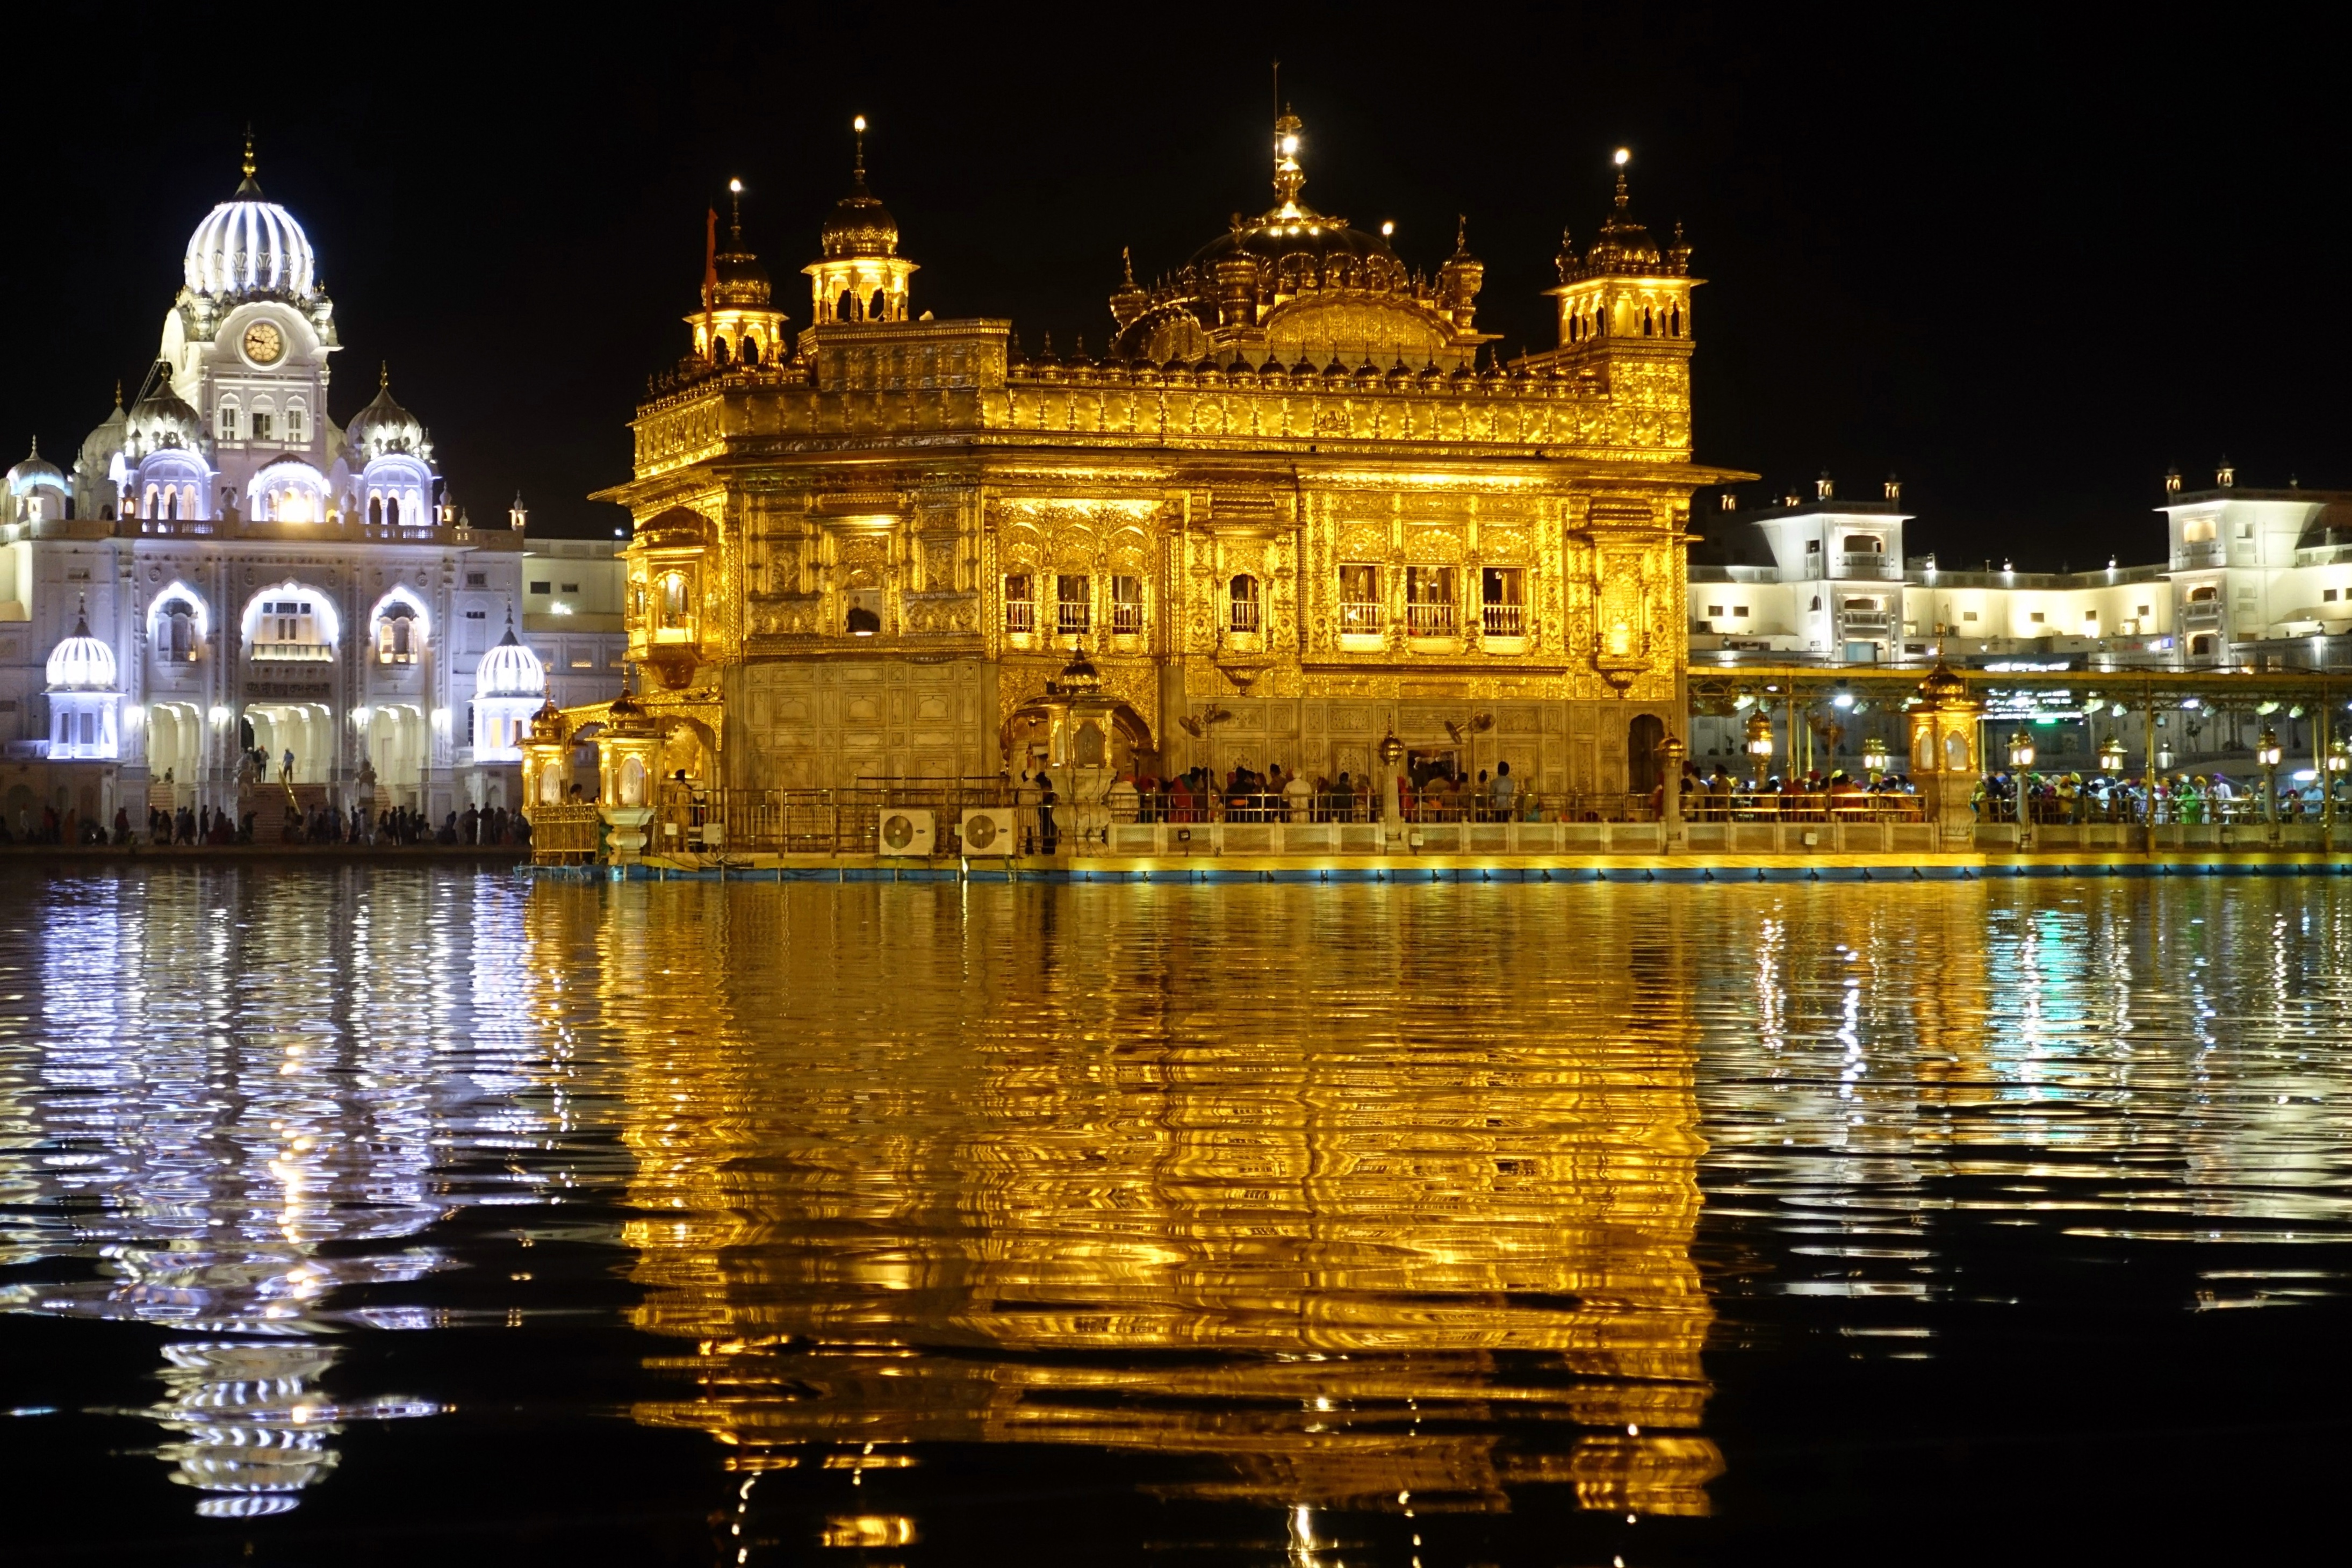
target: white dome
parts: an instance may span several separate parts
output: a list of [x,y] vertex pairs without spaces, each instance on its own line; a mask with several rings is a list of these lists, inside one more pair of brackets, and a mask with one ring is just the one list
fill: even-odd
[[74,634],[58,646],[47,662],[47,676],[49,691],[111,691],[115,689],[117,668],[113,649],[89,633],[85,615],[79,617]]
[[262,199],[258,186],[248,177],[234,199],[217,205],[199,225],[187,247],[183,268],[187,289],[198,295],[236,298],[255,293],[307,299],[316,291],[316,257],[303,228],[285,208]]
[[58,468],[39,456],[36,438],[29,456],[7,470],[5,481],[8,493],[13,496],[25,496],[37,489],[45,488],[64,493],[68,488],[65,476]]
[[483,657],[476,673],[475,690],[477,698],[540,698],[545,694],[544,668],[536,654],[518,641],[510,622],[502,641]]
[[380,371],[379,395],[352,420],[346,430],[347,447],[364,464],[388,453],[422,453],[425,444],[425,429],[415,416],[397,402],[388,391],[388,364]]

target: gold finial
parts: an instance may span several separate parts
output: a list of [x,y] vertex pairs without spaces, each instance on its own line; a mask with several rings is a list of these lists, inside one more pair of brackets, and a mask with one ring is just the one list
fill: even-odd
[[119,411],[122,405],[122,384],[118,376],[114,384],[114,406]]
[[863,148],[864,136],[867,128],[866,118],[860,114],[854,117],[853,125],[856,150],[855,154],[854,175],[857,187],[862,190],[865,184],[865,168]]
[[738,177],[729,180],[731,205],[730,233],[732,247],[739,252],[741,248],[740,231],[740,197],[743,188],[742,181]]
[[1136,287],[1132,273],[1130,247],[1122,247],[1123,286],[1129,288]]
[[1466,215],[1457,215],[1457,255],[1466,251]]
[[245,132],[242,169],[243,177],[248,181],[254,179],[257,170],[254,131],[249,121]]
[[379,384],[380,391],[388,391],[388,361],[382,361],[380,364],[380,379]]
[[1630,162],[1630,149],[1621,146],[1614,152],[1613,160],[1617,172],[1614,205],[1622,212],[1629,206],[1626,168]]
[[1288,216],[1297,213],[1297,196],[1304,184],[1304,174],[1298,158],[1302,123],[1290,106],[1286,105],[1275,126],[1275,166],[1274,184],[1284,215]]

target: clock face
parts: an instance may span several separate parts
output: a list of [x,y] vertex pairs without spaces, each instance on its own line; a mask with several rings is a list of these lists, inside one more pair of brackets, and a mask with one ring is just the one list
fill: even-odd
[[279,329],[273,323],[265,321],[257,322],[248,327],[244,335],[242,344],[246,355],[257,364],[267,365],[274,363],[282,357],[285,351],[285,341]]

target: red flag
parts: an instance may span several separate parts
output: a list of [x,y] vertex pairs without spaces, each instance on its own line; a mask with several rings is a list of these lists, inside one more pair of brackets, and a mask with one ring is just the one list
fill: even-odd
[[706,266],[703,282],[703,308],[706,313],[711,309],[717,282],[715,260],[716,251],[716,212],[714,207],[708,210],[706,237]]

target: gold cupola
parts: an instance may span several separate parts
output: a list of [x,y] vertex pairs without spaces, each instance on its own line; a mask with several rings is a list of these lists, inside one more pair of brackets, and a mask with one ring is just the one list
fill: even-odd
[[741,180],[730,179],[730,217],[728,243],[723,250],[718,244],[716,209],[709,214],[701,311],[685,319],[694,331],[696,355],[718,369],[770,365],[783,357],[785,315],[772,307],[771,279],[757,258],[743,243],[740,218]]
[[897,255],[899,233],[894,217],[866,186],[863,148],[866,121],[862,115],[855,118],[856,151],[853,190],[837,203],[822,229],[822,259],[803,269],[813,281],[813,325],[868,321],[902,322],[908,320],[908,282],[918,265]]

